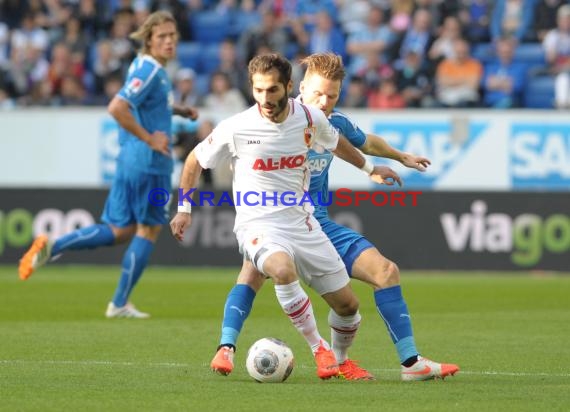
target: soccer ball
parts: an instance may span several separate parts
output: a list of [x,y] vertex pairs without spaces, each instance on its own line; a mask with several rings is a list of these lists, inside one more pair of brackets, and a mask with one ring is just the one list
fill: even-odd
[[263,338],[255,342],[249,349],[246,361],[246,367],[249,374],[252,378],[259,382],[266,383],[276,383],[285,381],[292,372],[294,364],[294,359],[292,351],[283,341],[273,338]]

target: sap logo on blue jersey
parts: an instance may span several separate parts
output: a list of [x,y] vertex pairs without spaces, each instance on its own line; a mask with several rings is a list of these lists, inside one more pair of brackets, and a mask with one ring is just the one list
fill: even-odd
[[512,181],[514,188],[530,188],[567,189],[570,184],[570,127],[566,124],[514,124],[510,138]]
[[311,152],[308,162],[310,173],[314,176],[318,176],[328,169],[327,168],[330,163],[332,156],[327,154],[317,155],[313,155]]

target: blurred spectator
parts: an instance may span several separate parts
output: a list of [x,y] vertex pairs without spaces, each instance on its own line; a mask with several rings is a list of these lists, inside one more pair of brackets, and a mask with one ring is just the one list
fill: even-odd
[[239,43],[240,53],[248,63],[255,55],[260,46],[266,46],[274,51],[285,55],[288,42],[288,35],[284,28],[279,25],[277,16],[273,10],[269,10],[262,13],[262,20],[260,25],[252,27],[244,32],[239,39]]
[[72,76],[82,82],[84,71],[84,67],[82,63],[72,59],[72,55],[70,49],[63,43],[58,43],[52,48],[51,57],[51,62],[49,67],[47,76],[51,84],[52,90],[55,95],[59,95],[61,92],[62,83],[64,78],[68,76]]
[[49,45],[49,38],[47,32],[36,24],[35,15],[32,13],[28,13],[24,15],[20,28],[13,29],[11,37],[11,46],[12,50],[20,50],[23,52],[28,46],[32,45],[36,48],[46,52]]
[[28,12],[28,2],[21,0],[4,0],[0,2],[0,16],[3,22],[11,29],[15,29],[21,26],[24,17]]
[[558,9],[569,2],[565,0],[537,0],[534,13],[534,27],[538,40],[542,42],[547,32],[555,27],[556,27]]
[[338,14],[339,22],[341,25],[343,32],[349,36],[354,32],[363,30],[366,26],[366,23],[372,6],[370,1],[366,0],[337,0]]
[[461,26],[458,17],[450,16],[445,19],[439,35],[435,40],[428,53],[429,59],[437,63],[446,58],[452,58],[454,54],[454,41],[462,37]]
[[101,31],[104,29],[104,19],[102,15],[97,13],[96,6],[96,0],[79,0],[76,13],[77,18],[79,19],[82,30],[88,38],[90,40],[96,39]]
[[43,1],[35,0],[36,6],[33,10],[36,15],[36,21],[37,25],[46,29],[52,42],[56,42],[60,40],[63,34],[63,28],[65,24],[71,16],[72,12],[72,8],[64,4],[62,0],[41,0]]
[[534,10],[534,0],[497,0],[492,14],[490,27],[492,40],[495,41],[502,37],[514,37],[518,42],[527,41],[532,41],[535,37],[532,31]]
[[366,56],[367,60],[365,66],[360,69],[356,74],[357,76],[362,78],[368,90],[377,88],[380,82],[381,78],[390,76],[394,74],[394,70],[390,65],[383,62],[379,54],[372,52],[368,52]]
[[378,86],[369,93],[368,100],[368,108],[373,109],[393,109],[404,108],[406,104],[404,99],[398,91],[395,80],[393,76],[389,76],[383,78]]
[[49,62],[44,56],[43,44],[37,45],[31,43],[19,48],[12,48],[11,53],[11,57],[7,73],[10,90],[11,94],[15,96],[24,96],[32,90],[35,84],[41,81],[47,77],[49,69]]
[[555,99],[557,108],[570,108],[570,11],[570,5],[564,5],[558,10],[557,17],[557,27],[549,31],[544,38],[543,45],[550,72],[556,75],[555,90]]
[[237,48],[235,42],[229,39],[227,39],[220,43],[219,54],[219,65],[216,70],[217,71],[225,73],[230,79],[232,86],[240,90],[241,93],[245,96],[249,96],[251,93],[251,88],[249,87],[249,83],[247,65],[239,58]]
[[469,52],[469,45],[465,40],[459,39],[454,42],[455,55],[453,58],[443,60],[436,69],[436,98],[439,104],[446,107],[476,107],[479,102],[479,94],[478,92],[483,72],[481,64],[476,60],[470,57]]
[[63,106],[75,106],[86,105],[90,103],[88,99],[86,91],[83,85],[80,80],[76,77],[71,75],[65,75],[61,81],[59,104]]
[[326,11],[319,11],[315,17],[315,26],[309,37],[309,43],[307,48],[309,54],[332,52],[345,58],[346,54],[345,41],[343,33],[336,27],[334,22]]
[[[441,10],[440,5],[441,0],[415,0],[416,5],[415,10],[420,9],[426,10],[430,13],[432,22],[432,31],[437,28],[443,25],[444,19],[441,14]],[[454,13],[453,16],[458,17]]]
[[318,13],[323,12],[329,16],[336,25],[337,19],[338,21],[337,10],[335,0],[297,0],[294,15],[294,19],[302,24],[308,33],[312,32],[316,23]]
[[403,61],[402,66],[396,73],[397,86],[406,102],[406,107],[428,107],[433,105],[431,94],[432,90],[431,77],[426,70],[422,68],[422,64],[420,56],[414,51],[408,51]]
[[384,12],[379,7],[372,7],[369,13],[366,26],[361,29],[354,32],[348,37],[346,48],[350,59],[349,72],[354,75],[366,66],[368,53],[373,53],[381,55],[383,61],[388,61],[388,51],[391,45],[394,43],[395,37],[388,25],[384,23]]
[[185,5],[179,0],[150,0],[150,12],[154,12],[158,10],[164,10],[168,11],[173,15],[176,20],[177,27],[180,35],[181,40],[186,41],[191,41],[191,32],[190,28],[188,14]]
[[96,44],[96,55],[93,67],[94,79],[94,92],[97,94],[102,94],[104,90],[104,85],[106,81],[110,76],[121,75],[122,73],[122,68],[120,60],[113,52],[112,44],[110,40],[105,39]]
[[130,33],[134,31],[134,15],[131,9],[126,9],[120,11],[115,14],[108,38],[111,42],[114,56],[119,59],[125,72],[136,53],[129,37]]
[[353,76],[349,79],[345,94],[343,98],[341,106],[351,108],[366,108],[368,103],[367,100],[367,95],[368,93],[366,85],[364,81],[361,77],[357,76]]
[[484,75],[482,86],[484,94],[484,103],[487,107],[498,108],[507,108],[518,107],[520,104],[525,83],[527,70],[526,65],[513,62],[514,51],[517,46],[515,42],[508,38],[506,39],[500,39],[496,44],[496,50],[497,58],[485,66]]
[[240,91],[236,88],[232,87],[229,77],[224,73],[220,72],[216,72],[212,74],[210,81],[210,92],[204,97],[203,107],[211,109],[217,112],[236,113],[246,109],[247,103]]
[[10,32],[8,26],[4,23],[0,21],[0,73],[4,69],[6,69],[8,65],[9,61],[9,57],[8,53],[9,47]]
[[412,16],[415,8],[415,4],[414,0],[392,0],[391,4],[390,15],[390,21],[389,25],[392,30],[397,33],[401,33],[405,32],[409,29]]
[[490,26],[492,11],[494,3],[490,0],[464,0],[465,5],[458,15],[465,29],[465,33],[468,39],[473,43],[487,42],[490,41]]
[[396,67],[400,66],[405,55],[411,50],[415,52],[420,56],[423,64],[426,55],[434,40],[431,30],[432,24],[431,16],[429,12],[422,9],[418,9],[413,16],[412,26],[405,33],[399,46],[399,59],[396,63]]
[[198,105],[200,96],[196,92],[194,87],[195,73],[191,68],[182,68],[176,74],[174,88],[174,102],[181,105],[194,107]]

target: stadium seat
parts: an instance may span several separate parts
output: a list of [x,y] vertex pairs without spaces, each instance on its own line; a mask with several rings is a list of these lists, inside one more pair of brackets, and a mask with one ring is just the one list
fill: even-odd
[[209,93],[210,75],[208,74],[198,74],[195,78],[194,82],[194,86],[195,90],[200,96],[204,96]]
[[250,28],[260,24],[261,22],[261,15],[257,12],[251,12],[237,11],[232,14],[231,24],[228,31],[229,35],[237,39],[242,33],[246,31]]
[[529,77],[524,94],[524,106],[528,108],[550,109],[554,107],[554,83],[555,81],[553,76],[538,76],[534,77]]
[[215,43],[207,45],[203,48],[203,53],[201,63],[201,73],[210,74],[217,70],[220,64],[220,44]]
[[546,64],[545,56],[543,47],[541,43],[523,43],[518,46],[515,51],[514,59],[515,61],[527,64],[530,66],[538,66]]
[[203,43],[219,43],[227,37],[231,21],[229,13],[221,13],[214,11],[205,11],[197,13],[192,13],[190,16],[190,25],[194,40]]
[[178,61],[183,67],[190,68],[198,72],[200,69],[200,62],[202,58],[202,51],[203,47],[199,43],[193,42],[181,42],[178,44],[177,53]]
[[472,57],[478,60],[483,64],[491,63],[495,57],[495,49],[493,43],[481,43],[476,45],[472,48],[471,53]]

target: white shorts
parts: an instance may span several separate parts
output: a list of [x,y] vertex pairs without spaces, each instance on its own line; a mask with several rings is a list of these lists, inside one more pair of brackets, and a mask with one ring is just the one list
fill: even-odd
[[307,226],[290,228],[269,226],[244,229],[236,233],[241,253],[256,266],[259,271],[263,273],[263,265],[266,259],[274,253],[281,251],[286,253],[293,259],[299,276],[304,282],[321,295],[339,290],[349,283],[349,277],[343,262],[336,250],[315,219],[311,216],[312,231]]

